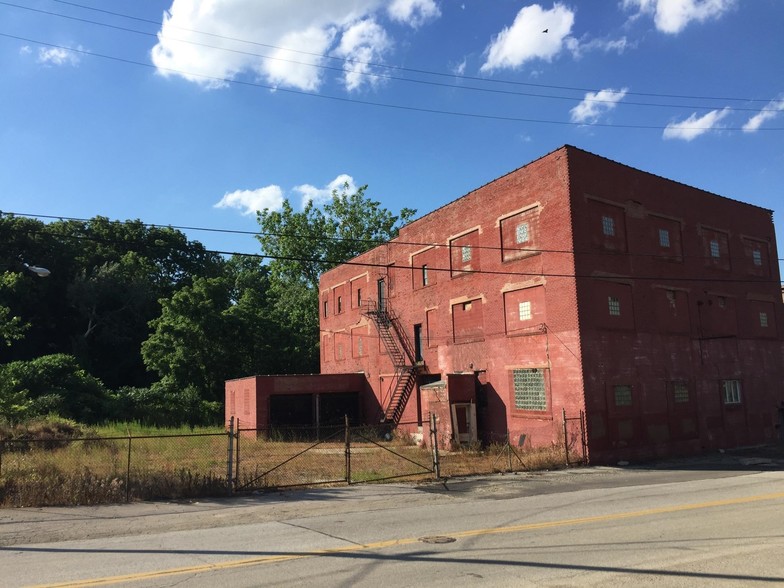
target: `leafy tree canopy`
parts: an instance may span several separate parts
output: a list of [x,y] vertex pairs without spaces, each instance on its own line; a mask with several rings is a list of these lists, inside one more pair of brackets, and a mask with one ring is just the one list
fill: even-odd
[[331,200],[320,209],[311,199],[300,213],[295,211],[287,198],[280,211],[265,210],[258,212],[257,218],[261,231],[257,238],[261,245],[262,254],[270,258],[270,290],[274,294],[276,319],[289,336],[283,349],[292,362],[288,370],[301,373],[318,371],[318,281],[322,273],[396,236],[400,227],[412,219],[417,211],[404,207],[397,216],[365,195],[368,186],[362,186],[351,194],[347,183],[340,192],[334,189]]

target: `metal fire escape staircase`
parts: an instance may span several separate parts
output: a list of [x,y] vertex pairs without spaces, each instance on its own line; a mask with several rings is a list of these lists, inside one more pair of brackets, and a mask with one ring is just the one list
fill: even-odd
[[373,321],[395,370],[394,380],[392,386],[392,393],[380,422],[395,425],[399,423],[408,400],[416,384],[416,376],[419,370],[412,346],[396,315],[390,311],[386,302],[381,308],[372,300],[362,301],[363,314]]

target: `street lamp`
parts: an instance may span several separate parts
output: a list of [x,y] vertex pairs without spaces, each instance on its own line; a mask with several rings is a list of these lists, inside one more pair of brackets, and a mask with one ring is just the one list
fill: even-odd
[[46,268],[29,264],[23,261],[22,260],[22,264],[27,270],[41,278],[48,277],[51,272]]

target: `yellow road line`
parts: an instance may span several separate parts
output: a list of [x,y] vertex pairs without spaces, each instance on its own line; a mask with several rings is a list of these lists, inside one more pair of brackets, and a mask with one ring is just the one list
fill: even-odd
[[[192,573],[199,573],[288,561],[334,554],[386,548],[413,544],[419,542],[419,538],[403,538],[349,546],[304,552],[300,554],[292,554],[257,557],[212,564],[204,564],[147,572],[42,585],[36,588],[59,588],[89,586],[99,586],[123,582],[131,582]],[[784,492],[689,504],[610,514],[491,528],[467,530],[448,534],[453,537],[458,538],[507,533],[516,533],[534,530],[567,526],[571,526],[688,511],[780,499],[784,498]]]

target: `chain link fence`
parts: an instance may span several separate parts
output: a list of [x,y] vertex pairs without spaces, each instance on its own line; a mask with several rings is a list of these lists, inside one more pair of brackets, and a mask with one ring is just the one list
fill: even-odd
[[400,423],[396,429],[388,425],[306,427],[246,428],[233,419],[227,432],[70,439],[0,439],[0,506],[84,505],[160,499],[182,499],[288,487],[364,483],[401,479],[418,481],[465,475],[547,469],[585,463],[584,416],[567,419],[564,413],[564,439],[546,448],[526,448],[524,436],[511,443],[506,432],[490,437],[504,441],[481,445],[476,443],[444,449],[434,416],[426,423]]
[[0,506],[85,505],[157,499],[186,498],[225,493],[230,490],[227,474],[227,447],[231,437],[226,433],[184,435],[56,439],[26,439],[0,440]]

